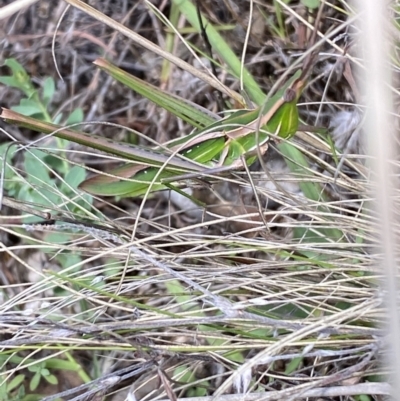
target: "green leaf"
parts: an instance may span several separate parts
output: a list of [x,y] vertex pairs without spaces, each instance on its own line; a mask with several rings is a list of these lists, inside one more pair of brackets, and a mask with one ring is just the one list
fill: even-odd
[[7,386],[7,390],[9,393],[20,385],[25,379],[25,375],[24,374],[20,374],[16,376],[15,376]]
[[15,80],[15,78],[11,76],[7,76],[3,77],[0,76],[0,83],[1,83],[9,87],[16,87]]
[[22,66],[16,59],[10,58],[11,59],[6,59],[3,65],[8,66],[12,72],[11,76],[4,77],[0,77],[0,83],[13,87],[17,88],[24,92],[27,97],[31,97],[33,95],[37,93],[33,85],[29,76],[25,70]]
[[73,166],[69,171],[65,177],[65,179],[66,183],[70,185],[73,188],[77,188],[80,183],[83,182],[86,176],[86,172],[84,168],[77,166]]
[[64,164],[63,160],[51,154],[47,154],[43,159],[44,163],[53,169],[59,172],[60,173],[62,172],[64,165]]
[[41,376],[40,370],[38,371],[37,371],[31,380],[30,383],[29,387],[31,391],[32,391],[36,390],[40,382]]
[[301,3],[307,7],[311,9],[313,9],[318,8],[320,4],[320,0],[301,0]]
[[[57,261],[59,261],[62,267],[66,269],[77,264],[81,262],[82,258],[77,254],[68,253],[64,253],[62,254],[58,254],[57,257]],[[61,238],[61,233],[57,234],[56,233],[52,233],[47,236],[46,235],[46,239],[50,239],[51,238],[52,243],[61,244],[65,243],[67,235],[65,234],[71,235],[67,233],[64,233],[63,238]]]
[[366,394],[362,395],[355,396],[355,400],[360,401],[371,401],[371,397],[368,395],[364,395]]
[[182,365],[184,366],[180,366],[174,370],[174,375],[175,377],[179,377],[179,381],[186,384],[191,383],[195,381],[195,376],[193,372],[187,365]]
[[30,401],[29,396],[25,397],[25,386],[23,385],[21,385],[18,390],[16,399],[19,400]]
[[187,393],[186,397],[204,397],[208,394],[208,390],[209,382],[207,381],[202,381],[202,383],[201,383],[203,387],[195,387],[189,388]]
[[297,370],[300,364],[303,360],[303,357],[295,357],[297,358],[293,358],[286,366],[285,373],[286,375],[290,375],[291,374]]
[[[82,214],[82,210],[88,210],[92,209],[90,207],[93,203],[93,197],[90,195],[86,193],[82,193],[79,198],[79,199],[76,200],[76,202],[81,208],[78,209],[78,208],[71,210],[75,213]],[[73,207],[72,203],[71,206],[72,207]]]
[[30,116],[34,115],[41,114],[43,113],[43,109],[40,104],[36,100],[32,99],[21,99],[20,104],[17,106],[13,106],[11,109],[15,111],[25,115],[26,116]]
[[47,382],[53,385],[54,385],[58,384],[58,380],[56,376],[52,374],[47,375],[43,376]]
[[43,85],[43,95],[42,97],[44,105],[46,106],[50,103],[52,98],[53,98],[55,91],[55,83],[53,78],[51,77],[47,77],[44,82]]
[[25,170],[28,174],[28,181],[42,185],[50,181],[49,172],[42,161],[46,155],[45,153],[34,148],[31,152],[26,153],[24,162],[24,166]]
[[[21,186],[21,189],[17,196],[18,199],[33,203],[42,204],[44,207],[51,206],[53,207],[59,203],[59,199],[57,195],[53,192],[39,187],[39,189],[35,187],[33,188],[26,186]],[[29,221],[35,220],[37,219],[34,215]],[[23,222],[28,223],[28,220]],[[50,182],[53,184],[54,186],[54,182]]]
[[80,123],[84,120],[84,114],[82,109],[80,108],[76,108],[78,109],[73,110],[71,114],[69,116],[66,122],[67,125],[73,124]]

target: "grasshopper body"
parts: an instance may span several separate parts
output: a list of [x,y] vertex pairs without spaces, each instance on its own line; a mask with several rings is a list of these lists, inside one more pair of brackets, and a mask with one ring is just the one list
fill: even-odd
[[[174,176],[181,176],[186,172],[201,172],[216,166],[231,166],[237,168],[243,167],[242,156],[248,166],[256,160],[256,150],[258,146],[262,155],[267,149],[267,142],[271,134],[279,137],[288,138],[294,135],[298,126],[297,102],[304,85],[300,69],[263,107],[252,110],[240,110],[202,129],[196,129],[190,135],[170,141],[163,145],[155,148],[148,148],[115,141],[103,137],[61,128],[55,125],[39,121],[8,110],[3,110],[2,117],[11,122],[46,133],[109,153],[132,161],[105,174],[95,176],[83,182],[80,188],[92,194],[108,196],[140,196],[147,192],[150,185],[150,192],[168,188],[162,182],[167,179],[171,183]],[[295,93],[291,98],[287,99],[287,93]]]
[[[289,138],[294,135],[298,127],[298,120],[297,101],[304,85],[304,81],[298,81],[302,71],[298,71],[275,96],[270,99],[263,107],[264,113],[260,113],[262,109],[236,111],[228,117],[216,122],[201,130],[197,129],[188,136],[170,141],[163,146],[155,149],[160,152],[169,149],[193,161],[204,165],[203,170],[217,165],[241,167],[242,163],[241,157],[244,156],[247,164],[251,165],[258,158],[254,151],[259,146],[262,155],[267,149],[267,144],[270,134],[285,138]],[[81,184],[81,188],[89,193],[101,195],[140,196],[147,192],[149,185],[151,185],[151,191],[155,191],[168,188],[161,182],[183,173],[168,164],[159,173],[159,167],[125,165],[111,171],[109,176],[95,176]],[[289,101],[285,101],[285,92],[295,86],[295,97]],[[197,169],[187,168],[187,171],[202,171]],[[175,163],[171,160],[171,165]]]

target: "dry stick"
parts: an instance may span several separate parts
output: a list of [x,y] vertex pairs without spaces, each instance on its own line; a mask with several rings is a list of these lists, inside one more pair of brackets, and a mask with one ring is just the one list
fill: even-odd
[[[8,197],[2,196],[1,199],[0,210],[2,205],[4,205],[16,210],[21,211],[23,211],[41,218],[45,219],[46,221],[50,221],[52,218],[50,213],[48,212],[42,212],[31,207],[27,206],[27,202],[22,202]],[[40,205],[35,205],[38,206]]]
[[16,210],[25,212],[27,213],[44,219],[44,221],[30,224],[23,224],[22,227],[32,231],[37,230],[45,229],[51,226],[56,229],[60,228],[54,224],[57,222],[61,222],[66,224],[66,229],[70,229],[72,227],[86,227],[93,230],[100,230],[103,232],[109,232],[120,235],[126,234],[126,228],[122,227],[123,226],[108,227],[91,221],[87,222],[62,216],[54,215],[49,211],[41,211],[33,207],[43,207],[43,205],[36,204],[24,201],[20,201],[3,195],[1,205],[4,205]]

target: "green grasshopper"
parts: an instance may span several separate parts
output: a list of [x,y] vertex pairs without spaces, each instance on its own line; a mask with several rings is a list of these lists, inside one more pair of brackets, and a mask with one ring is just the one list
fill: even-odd
[[239,110],[203,129],[198,129],[188,136],[168,142],[162,147],[148,148],[115,141],[98,136],[70,130],[36,120],[5,109],[0,116],[8,122],[46,133],[87,146],[133,161],[134,163],[126,164],[113,170],[107,175],[97,175],[83,182],[80,188],[92,194],[104,196],[141,196],[149,190],[154,191],[169,188],[165,181],[173,182],[173,178],[188,172],[206,173],[209,169],[218,166],[223,170],[243,167],[243,158],[248,166],[256,160],[255,149],[259,147],[261,154],[265,153],[271,134],[283,138],[289,138],[294,135],[298,127],[298,120],[297,102],[305,85],[304,74],[299,70],[264,106],[264,113],[260,113],[261,109],[247,110]]
[[[35,130],[46,133],[115,155],[131,162],[115,169],[108,173],[92,177],[82,183],[80,188],[92,194],[104,196],[140,196],[150,192],[173,187],[184,173],[197,173],[201,175],[210,175],[216,173],[214,167],[218,167],[221,171],[251,165],[256,159],[255,151],[261,155],[265,153],[271,136],[288,139],[296,133],[299,123],[297,102],[305,86],[307,74],[315,54],[315,49],[304,62],[302,70],[297,71],[276,94],[261,107],[254,110],[242,110],[234,112],[229,116],[213,123],[204,128],[198,129],[188,136],[171,141],[161,146],[153,148],[141,147],[114,141],[98,136],[70,130],[23,116],[9,110],[4,110],[0,116],[9,122]],[[316,28],[321,18],[324,4],[323,1],[316,17]],[[309,43],[315,44],[317,29],[314,30]],[[99,66],[105,65],[103,61]]]

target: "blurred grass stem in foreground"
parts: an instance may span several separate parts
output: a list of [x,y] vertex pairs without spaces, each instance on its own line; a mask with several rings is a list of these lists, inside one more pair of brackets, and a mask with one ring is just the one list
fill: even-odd
[[[378,230],[381,240],[383,286],[388,314],[387,328],[390,335],[389,350],[390,360],[384,361],[389,364],[392,375],[393,394],[400,394],[400,344],[398,340],[400,338],[398,294],[399,289],[398,280],[398,246],[395,235],[398,221],[394,203],[395,184],[394,180],[395,174],[392,162],[395,158],[394,150],[396,146],[394,139],[396,134],[392,111],[393,107],[391,85],[391,74],[389,68],[389,56],[392,44],[388,42],[389,35],[386,28],[391,24],[388,18],[388,3],[381,0],[358,0],[356,3],[360,9],[364,11],[360,20],[363,54],[359,55],[365,58],[364,82],[366,82],[365,93],[367,100],[367,112],[365,128],[368,134],[369,152],[372,157],[372,167],[375,179],[376,197],[376,209],[380,223]],[[398,395],[393,399],[400,399]]]

